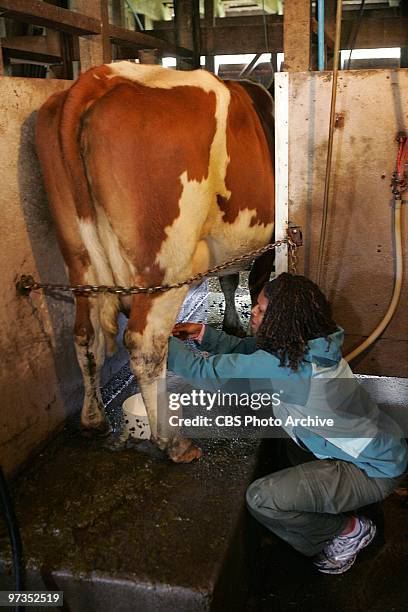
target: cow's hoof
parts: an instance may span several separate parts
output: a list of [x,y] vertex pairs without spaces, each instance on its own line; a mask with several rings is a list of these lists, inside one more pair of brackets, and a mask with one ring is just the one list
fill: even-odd
[[105,438],[109,436],[113,431],[109,421],[106,420],[97,427],[88,427],[81,425],[80,430],[82,436],[88,438]]
[[171,460],[176,463],[189,463],[196,459],[199,459],[202,455],[202,450],[198,447],[193,444],[191,440],[183,438],[182,437],[169,446],[168,451],[168,455]]

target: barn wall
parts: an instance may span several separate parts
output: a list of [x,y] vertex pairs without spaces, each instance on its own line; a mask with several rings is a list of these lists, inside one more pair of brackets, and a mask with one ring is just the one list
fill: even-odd
[[[39,280],[54,282],[67,282],[42,184],[40,172],[34,148],[34,131],[36,110],[54,92],[69,87],[70,81],[14,78],[0,78],[0,213],[1,225],[0,256],[0,342],[1,360],[0,383],[1,410],[0,423],[0,463],[7,473],[15,472],[39,446],[61,427],[66,417],[80,406],[82,397],[82,382],[73,347],[72,330],[74,308],[72,298],[66,294],[55,300],[34,292],[30,297],[17,296],[14,283],[22,273],[31,274]],[[123,349],[120,354],[106,364],[103,377],[105,382],[126,359]]]
[[[346,350],[356,346],[371,333],[386,312],[393,290],[393,241],[392,226],[393,216],[390,181],[395,166],[397,150],[396,135],[400,129],[408,132],[408,69],[345,71],[339,74],[336,110],[344,116],[344,124],[335,129],[333,148],[332,184],[327,232],[327,243],[323,288],[333,302],[336,319],[346,330]],[[331,73],[290,73],[289,79],[289,219],[303,226],[305,244],[301,256],[301,271],[315,280],[320,235],[331,91]],[[403,204],[404,286],[396,315],[379,340],[352,364],[355,372],[408,377],[408,251],[406,247],[408,235],[408,205]]]

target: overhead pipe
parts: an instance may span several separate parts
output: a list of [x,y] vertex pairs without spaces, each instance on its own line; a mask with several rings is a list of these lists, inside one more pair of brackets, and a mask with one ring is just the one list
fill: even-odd
[[325,16],[324,5],[324,0],[318,0],[317,8],[318,16],[318,70],[323,71],[325,67],[325,53],[324,44],[325,40],[324,25]]

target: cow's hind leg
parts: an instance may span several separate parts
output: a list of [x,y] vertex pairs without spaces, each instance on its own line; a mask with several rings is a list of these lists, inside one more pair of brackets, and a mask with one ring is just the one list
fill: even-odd
[[76,297],[76,315],[74,340],[78,361],[82,372],[84,383],[84,402],[81,414],[81,428],[84,435],[107,435],[111,429],[106,417],[100,391],[100,373],[105,357],[105,337],[100,322],[100,305],[98,297],[91,298]]
[[143,398],[148,415],[152,441],[158,445],[160,449],[166,451],[169,457],[176,462],[189,462],[201,456],[201,450],[194,445],[190,440],[183,438],[176,428],[168,426],[168,405],[165,382],[168,347],[168,339],[180,308],[188,289],[182,288],[162,294],[148,295],[139,294],[134,296],[128,325],[125,335],[124,341],[130,353],[131,368],[137,379]]
[[239,284],[239,273],[219,277],[219,281],[225,298],[225,309],[222,329],[227,333],[242,337],[246,335],[245,331],[242,325],[236,308],[235,297],[236,290]]
[[251,302],[253,307],[257,302],[257,298],[265,283],[269,281],[270,276],[274,266],[275,256],[275,251],[269,251],[257,259],[253,264],[249,275],[248,284],[251,297]]

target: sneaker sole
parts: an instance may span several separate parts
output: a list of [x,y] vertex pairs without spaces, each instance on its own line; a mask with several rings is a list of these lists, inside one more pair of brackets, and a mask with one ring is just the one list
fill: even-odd
[[[376,525],[373,523],[371,523],[369,532],[362,538],[357,549],[353,553],[353,555],[357,555],[357,553],[370,544],[374,538],[376,534]],[[337,561],[347,560],[348,556],[346,555],[340,555],[338,556],[332,557]]]
[[356,553],[353,557],[350,557],[347,564],[338,568],[333,567],[331,568],[319,567],[319,565],[315,564],[314,564],[317,570],[322,573],[336,575],[341,574],[349,570],[353,565],[356,559],[357,555]]

